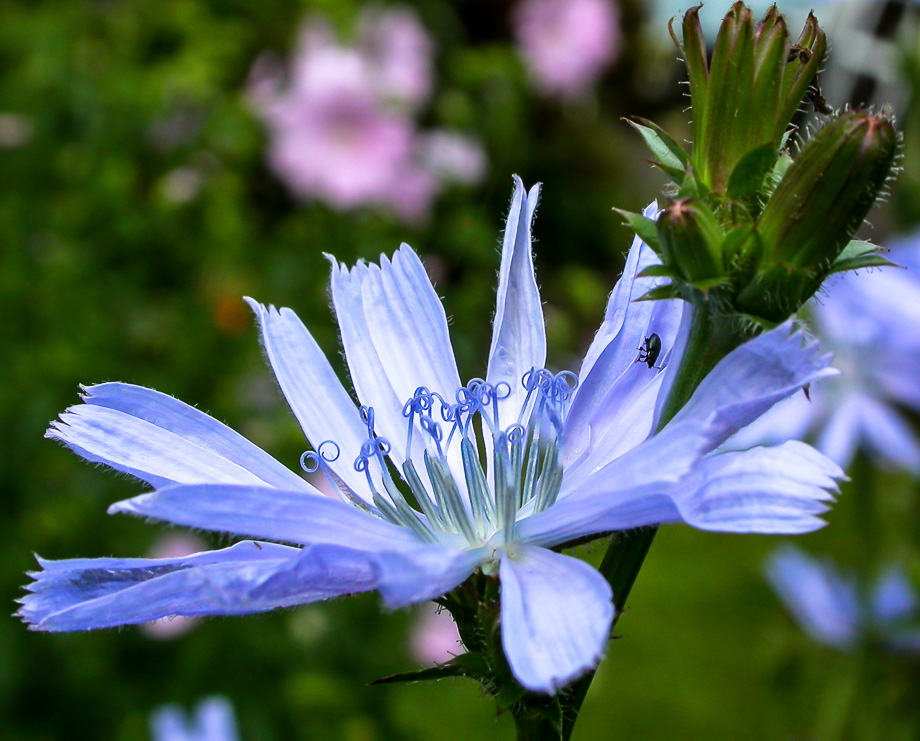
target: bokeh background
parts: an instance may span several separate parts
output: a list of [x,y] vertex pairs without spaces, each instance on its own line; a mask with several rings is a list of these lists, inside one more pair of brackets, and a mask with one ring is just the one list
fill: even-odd
[[[489,345],[499,241],[514,174],[545,185],[536,223],[536,263],[545,304],[552,367],[573,368],[592,337],[632,237],[611,208],[639,209],[661,194],[665,179],[648,165],[640,139],[620,118],[636,114],[687,134],[683,73],[665,23],[681,6],[651,6],[637,0],[401,0],[397,3],[344,0],[162,0],[156,4],[123,0],[10,1],[0,7],[0,596],[12,613],[36,552],[47,558],[144,555],[227,543],[216,536],[193,534],[104,513],[110,503],[138,493],[142,485],[87,465],[42,436],[50,420],[78,399],[79,385],[115,379],[154,387],[211,412],[294,468],[306,445],[266,366],[244,295],[296,309],[337,366],[343,369],[327,291],[327,252],[348,263],[394,251],[403,240],[420,252],[446,304],[462,376],[482,375]],[[511,739],[514,724],[471,682],[369,686],[374,679],[415,668],[453,647],[426,609],[386,614],[372,595],[271,614],[65,635],[31,633],[14,617],[0,619],[0,735],[6,739],[147,739],[149,712],[166,701],[191,707],[204,695],[224,695],[234,704],[243,739]],[[761,568],[775,540],[666,528],[659,534],[584,710],[575,738],[920,738],[920,661],[914,656],[874,650],[863,685],[850,683],[855,657],[809,640],[765,583]],[[877,243],[911,233],[920,218],[920,116],[911,108],[920,88],[915,8],[894,3],[823,4],[815,8],[833,43],[824,85],[829,104],[891,102],[906,133],[904,169],[887,202],[871,216]],[[867,545],[920,579],[920,490],[909,474],[879,470],[864,456],[855,463],[878,497],[869,528],[848,484],[824,531],[797,541],[853,569],[865,568]],[[712,3],[703,13],[714,26],[727,8]],[[808,8],[780,5],[798,23]],[[870,41],[852,45],[854,28]]]

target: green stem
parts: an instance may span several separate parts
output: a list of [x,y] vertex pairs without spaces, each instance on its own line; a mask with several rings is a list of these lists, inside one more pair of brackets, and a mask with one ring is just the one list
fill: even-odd
[[[875,505],[877,495],[874,489],[875,470],[868,456],[863,453],[858,453],[849,469],[850,482],[849,495],[853,503],[855,520],[854,528],[859,537],[860,546],[859,553],[859,572],[861,585],[868,593],[868,586],[873,569],[876,565],[878,548],[877,537],[879,530]],[[869,594],[863,594],[867,599]]]
[[[657,429],[662,429],[688,401],[698,386],[715,365],[750,336],[737,316],[711,314],[706,308],[694,307],[687,345]],[[657,532],[657,526],[625,532],[610,543],[599,569],[613,589],[615,612],[611,632],[615,628],[619,618],[625,609],[627,599]],[[569,741],[580,710],[595,674],[591,672],[573,684],[570,690],[570,699],[563,705],[563,741]]]
[[560,741],[561,738],[560,729],[552,723],[546,718],[527,714],[514,716],[515,721],[516,733],[518,741]]

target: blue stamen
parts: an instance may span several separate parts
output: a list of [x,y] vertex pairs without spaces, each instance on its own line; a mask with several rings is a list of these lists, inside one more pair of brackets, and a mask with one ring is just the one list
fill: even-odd
[[333,487],[341,494],[343,498],[361,509],[380,517],[380,513],[371,507],[348,486],[331,468],[328,464],[337,460],[340,454],[340,447],[333,440],[326,440],[319,444],[316,451],[305,451],[300,458],[301,468],[307,473],[311,474],[321,469],[323,474]]

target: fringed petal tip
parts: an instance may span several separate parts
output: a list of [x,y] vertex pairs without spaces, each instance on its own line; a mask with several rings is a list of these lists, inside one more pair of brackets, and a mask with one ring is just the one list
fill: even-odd
[[834,499],[843,474],[838,465],[805,443],[790,441],[774,447],[753,448],[747,451],[713,454],[704,459],[675,491],[674,498],[686,523],[699,529],[726,532],[772,534],[802,534],[822,528],[826,523],[821,517]]

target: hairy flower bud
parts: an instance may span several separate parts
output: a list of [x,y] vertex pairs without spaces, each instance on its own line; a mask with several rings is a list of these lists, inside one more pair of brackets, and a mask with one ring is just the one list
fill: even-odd
[[859,255],[860,262],[838,261],[877,198],[891,170],[898,143],[898,135],[886,114],[867,111],[851,111],[833,120],[810,139],[786,171],[756,224],[756,233],[761,250],[754,278],[737,293],[737,306],[742,310],[772,321],[780,321],[800,307],[817,289],[829,273],[849,267],[874,264],[871,250]]
[[661,213],[655,225],[663,261],[689,283],[702,287],[715,283],[722,277],[723,269],[721,251],[722,231],[713,213],[700,199],[682,199],[670,203]]
[[830,266],[853,236],[874,203],[891,170],[899,138],[887,115],[867,111],[852,111],[833,120],[806,143],[780,182],[761,216],[757,229],[766,247],[768,261],[798,267],[824,269]]
[[683,38],[679,41],[671,28],[672,36],[683,54],[688,71],[692,103],[693,169],[698,181],[718,195],[730,190],[737,166],[742,165],[744,180],[750,183],[752,166],[763,177],[775,159],[783,136],[815,77],[826,50],[826,38],[811,14],[798,41],[792,45],[784,18],[774,5],[756,27],[749,7],[737,1],[722,22],[711,60],[707,62],[705,41],[698,15],[701,6],[690,9],[684,16],[682,24]]

